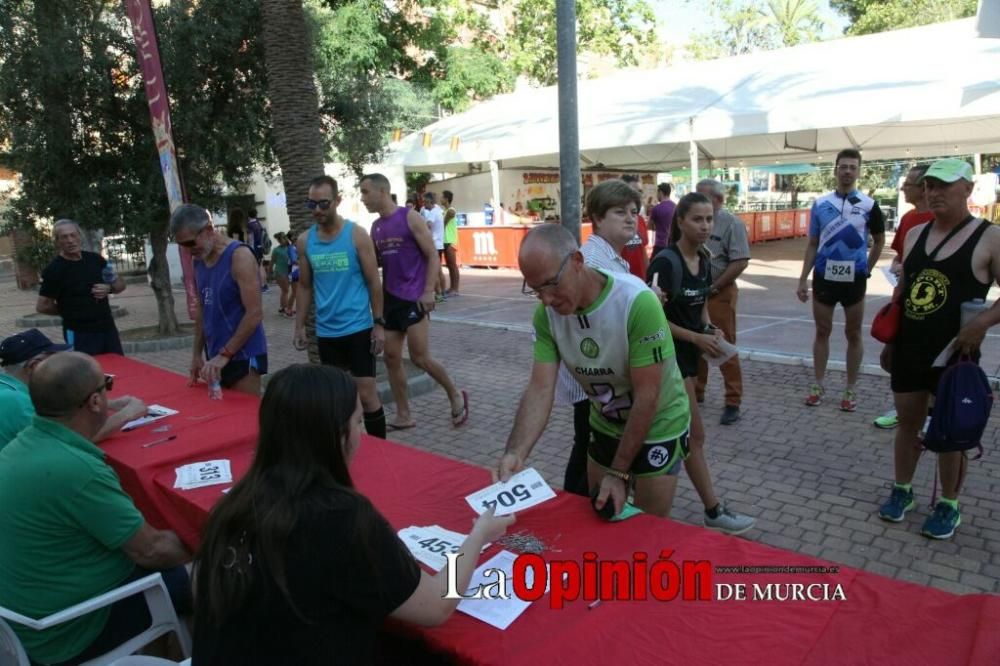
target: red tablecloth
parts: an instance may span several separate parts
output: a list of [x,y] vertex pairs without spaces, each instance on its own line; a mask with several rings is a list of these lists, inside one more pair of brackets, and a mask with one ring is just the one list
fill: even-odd
[[[590,611],[585,601],[570,602],[563,610],[551,610],[546,596],[536,602],[504,632],[457,612],[443,626],[431,630],[400,626],[398,630],[418,635],[432,648],[473,664],[664,664],[842,664],[847,663],[1000,664],[1000,596],[956,595],[844,567],[836,574],[714,574],[712,583],[825,583],[842,585],[847,601],[607,601]],[[201,528],[224,485],[183,492],[172,488],[176,464],[227,456],[237,479],[249,467],[253,452],[255,400],[228,394],[221,404],[208,401],[203,388],[192,392],[172,433],[185,434],[175,442],[136,453],[135,446],[159,435],[129,433],[105,446],[119,474],[124,469],[135,482],[125,485],[143,511],[155,510],[190,545],[196,545]],[[631,560],[633,552],[646,551],[651,561],[664,549],[673,549],[672,561],[708,560],[715,566],[832,566],[828,562],[672,521],[641,516],[616,524],[600,522],[584,498],[564,495],[520,514],[513,530],[529,532],[550,546],[545,558],[581,561],[584,551],[596,551],[600,560]],[[490,483],[487,471],[392,442],[365,437],[351,468],[357,486],[396,528],[435,524],[458,531],[467,531],[474,516],[462,497]],[[183,380],[152,369],[133,375],[136,388],[127,388],[141,397],[144,380],[164,385]],[[180,426],[186,414],[214,416]]]
[[[121,480],[123,488],[134,500],[148,521],[156,527],[176,529],[189,548],[197,545],[197,531],[185,528],[185,518],[178,514],[172,502],[155,484],[156,475],[169,473],[172,487],[176,467],[192,462],[232,457],[242,452],[251,453],[256,445],[258,398],[232,391],[225,391],[222,402],[210,400],[205,385],[187,387],[187,378],[122,356],[104,355],[97,358],[105,372],[115,374],[115,383],[110,398],[130,394],[141,398],[148,404],[157,404],[174,409],[179,413],[127,432],[119,432],[100,444]],[[146,448],[142,445],[176,435],[175,440]]]

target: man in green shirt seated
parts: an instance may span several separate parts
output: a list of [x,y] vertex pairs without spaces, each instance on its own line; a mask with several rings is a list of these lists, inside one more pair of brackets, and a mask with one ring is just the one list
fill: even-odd
[[597,493],[595,508],[602,509],[607,501],[613,502],[615,516],[623,510],[631,481],[635,481],[635,505],[648,513],[664,517],[669,516],[681,460],[687,457],[690,414],[686,391],[674,357],[674,346],[660,302],[642,281],[628,274],[613,274],[587,266],[573,236],[559,225],[544,224],[531,231],[520,246],[519,263],[524,279],[523,292],[540,300],[534,316],[534,364],[497,475],[503,481],[519,470],[544,430],[551,410],[559,366],[562,362],[587,393],[590,403],[591,444],[588,450],[588,475],[590,490]]
[[[106,464],[104,453],[93,442],[107,421],[109,380],[95,359],[85,354],[67,351],[46,358],[33,369],[28,388],[37,415],[0,453],[0,605],[32,618],[41,618],[111,590],[155,570],[162,570],[176,608],[183,613],[190,602],[190,585],[183,565],[190,557],[175,533],[152,528],[122,489],[116,473]],[[42,632],[11,623],[30,658],[40,664],[78,663],[99,656],[145,629],[151,621],[141,594]]]
[[0,375],[0,451],[20,432],[29,425],[35,412],[31,401],[27,384],[35,366],[50,355],[70,348],[69,345],[54,343],[36,328],[9,337],[0,342],[0,364],[4,371]]
[[[6,338],[0,344],[0,364],[3,368],[0,378],[0,451],[22,430],[29,425],[35,413],[28,390],[28,383],[34,369],[41,361],[58,352],[71,349],[70,345],[56,344],[37,329],[31,329]],[[147,406],[140,400],[131,396],[124,396],[108,402],[109,409],[115,412],[108,420],[97,435],[96,441],[101,441],[120,429],[124,424],[145,414]]]

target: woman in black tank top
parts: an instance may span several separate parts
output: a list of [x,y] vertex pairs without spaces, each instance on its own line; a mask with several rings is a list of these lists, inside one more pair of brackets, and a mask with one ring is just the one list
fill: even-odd
[[[698,360],[702,353],[720,355],[721,331],[711,326],[706,303],[711,289],[710,253],[704,246],[712,230],[714,213],[712,203],[703,194],[691,193],[684,196],[676,207],[671,229],[671,245],[650,263],[647,274],[668,298],[664,307],[674,344],[676,361],[684,379],[691,415],[689,444],[691,453],[685,461],[685,468],[705,507],[704,526],[730,534],[740,534],[750,529],[755,522],[752,518],[729,511],[716,497],[704,452],[705,431],[695,393]],[[679,261],[681,271],[675,270]],[[671,257],[661,256],[671,252]]]

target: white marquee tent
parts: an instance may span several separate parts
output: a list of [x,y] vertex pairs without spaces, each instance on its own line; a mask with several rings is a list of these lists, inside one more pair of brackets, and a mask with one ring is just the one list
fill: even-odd
[[[851,146],[861,149],[866,159],[1000,152],[1000,37],[987,37],[975,18],[922,27],[830,41],[712,61],[682,64],[660,70],[629,70],[578,84],[581,166],[661,171],[690,164],[692,148],[702,166],[735,166],[830,161],[839,149]],[[408,171],[454,172],[558,166],[557,88],[520,90],[482,103],[465,113],[443,119],[391,146],[384,162],[400,164]],[[430,147],[424,147],[425,132],[430,135]]]

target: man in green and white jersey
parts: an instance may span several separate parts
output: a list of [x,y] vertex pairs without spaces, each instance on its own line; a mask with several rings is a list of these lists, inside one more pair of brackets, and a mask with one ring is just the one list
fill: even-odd
[[681,462],[687,455],[690,414],[683,381],[673,357],[674,347],[660,302],[641,280],[625,274],[610,274],[587,266],[573,236],[559,225],[546,224],[533,229],[523,240],[518,261],[524,278],[523,293],[537,296],[541,302],[534,315],[534,360],[530,381],[522,397],[505,452],[498,465],[498,477],[504,481],[520,469],[546,426],[553,402],[559,364],[563,363],[585,390],[591,403],[590,421],[593,437],[588,453],[588,478],[591,489],[598,491],[596,506],[600,510],[610,498],[618,515],[624,506],[630,482],[635,479],[635,505],[644,511],[665,517],[669,515]]

